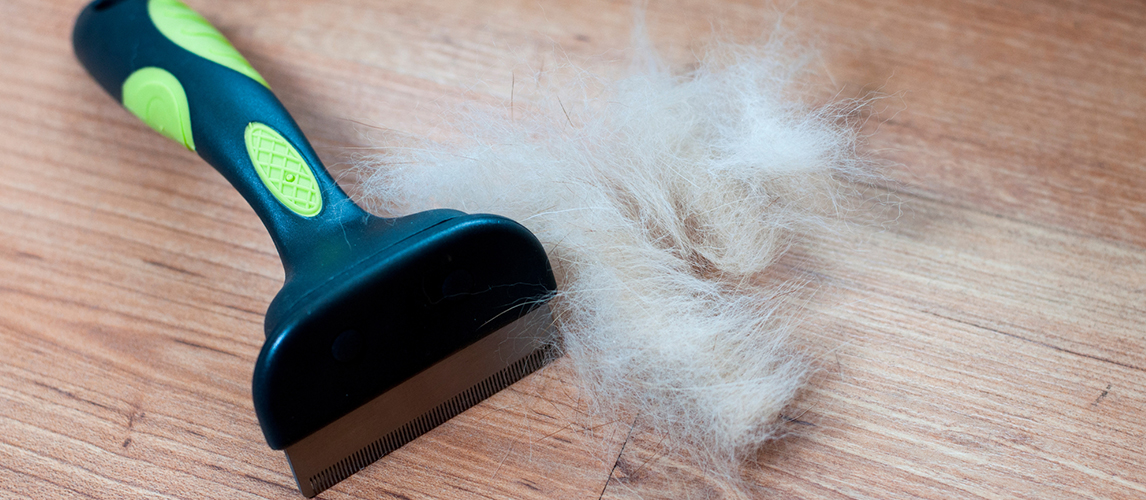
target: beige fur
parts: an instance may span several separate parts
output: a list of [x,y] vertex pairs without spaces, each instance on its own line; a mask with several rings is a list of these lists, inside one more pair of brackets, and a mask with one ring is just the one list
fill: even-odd
[[778,285],[765,274],[796,236],[827,230],[840,211],[839,181],[864,175],[865,163],[855,154],[856,132],[842,119],[859,106],[853,102],[815,108],[802,103],[793,86],[807,59],[775,42],[761,47],[719,46],[690,73],[674,76],[651,52],[639,50],[629,77],[607,83],[582,75],[568,85],[555,85],[549,72],[519,86],[512,105],[494,109],[473,106],[457,113],[453,126],[463,139],[453,144],[423,143],[415,147],[387,148],[363,164],[365,196],[377,211],[400,214],[439,206],[506,215],[523,223],[545,243],[557,270],[560,291],[555,303],[567,355],[598,412],[640,414],[642,423],[711,464],[732,464],[749,456],[777,433],[781,413],[806,378],[809,365],[791,344],[792,319],[785,314],[783,295],[795,285]]

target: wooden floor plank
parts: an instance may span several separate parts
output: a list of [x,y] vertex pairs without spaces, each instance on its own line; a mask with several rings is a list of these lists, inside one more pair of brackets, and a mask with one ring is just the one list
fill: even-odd
[[[808,101],[880,95],[860,121],[865,151],[887,167],[888,180],[876,193],[895,204],[881,221],[798,246],[776,272],[810,280],[816,293],[801,314],[800,339],[820,369],[788,412],[790,436],[765,448],[742,472],[752,486],[740,495],[765,498],[1146,498],[1146,131],[1146,4],[1129,0],[1086,2],[815,0],[773,5],[744,1],[668,0],[647,5],[647,30],[673,70],[684,71],[714,38],[757,41],[777,26],[818,50],[808,74]],[[0,498],[299,498],[284,456],[266,447],[250,401],[251,369],[262,342],[262,315],[284,276],[271,241],[241,197],[193,154],[158,138],[93,84],[72,54],[70,32],[82,1],[10,0],[0,5],[0,294]],[[597,0],[519,2],[506,0],[425,2],[196,0],[189,3],[219,27],[264,75],[336,174],[344,177],[356,154],[390,136],[439,134],[450,109],[467,101],[498,105],[535,72],[573,62],[607,75],[623,71],[633,15],[628,2]],[[325,498],[718,498],[739,496],[727,484],[691,464],[633,418],[605,420],[591,412],[565,361],[558,361],[321,495]]]

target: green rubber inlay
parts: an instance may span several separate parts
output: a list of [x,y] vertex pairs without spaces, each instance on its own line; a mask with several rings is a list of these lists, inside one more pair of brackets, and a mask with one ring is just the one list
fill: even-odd
[[245,129],[245,140],[249,156],[262,182],[281,203],[297,214],[308,217],[316,215],[322,209],[322,200],[318,185],[310,168],[288,141],[268,125],[252,121]]
[[158,132],[182,144],[190,150],[195,150],[191,127],[189,106],[185,91],[180,83],[171,73],[156,67],[145,67],[134,72],[123,82],[122,93],[123,105],[130,111]]
[[231,44],[226,38],[205,19],[179,0],[148,0],[148,13],[153,23],[164,36],[181,47],[199,56],[239,72],[257,81],[269,89],[269,85],[253,68],[249,63]]

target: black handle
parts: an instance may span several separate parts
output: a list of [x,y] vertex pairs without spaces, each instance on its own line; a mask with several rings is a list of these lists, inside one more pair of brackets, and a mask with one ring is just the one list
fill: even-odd
[[87,6],[78,18],[72,38],[78,59],[107,92],[159,132],[193,150],[220,172],[247,200],[270,232],[289,277],[293,268],[309,259],[317,242],[330,241],[348,222],[368,217],[335,183],[292,118],[261,77],[215,28],[179,0],[98,0]]

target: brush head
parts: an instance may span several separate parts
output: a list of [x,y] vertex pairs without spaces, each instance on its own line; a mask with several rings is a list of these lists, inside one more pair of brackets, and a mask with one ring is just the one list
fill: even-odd
[[[266,325],[268,336],[256,364],[253,382],[254,407],[269,446],[281,450],[311,435],[538,308],[553,294],[556,286],[544,248],[528,230],[507,218],[491,215],[468,215],[453,211],[434,211],[397,219],[366,218],[359,226],[347,227],[345,240],[326,241],[333,246],[312,251],[312,267],[288,271],[288,280],[268,310]],[[467,388],[480,380],[464,381]]]

